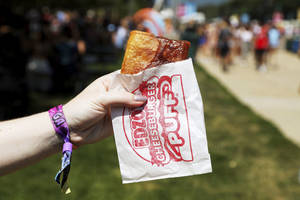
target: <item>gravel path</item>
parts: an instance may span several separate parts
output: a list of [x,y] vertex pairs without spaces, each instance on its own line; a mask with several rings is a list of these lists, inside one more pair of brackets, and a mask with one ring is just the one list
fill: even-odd
[[255,70],[255,66],[253,56],[251,55],[245,60],[238,58],[233,63],[230,68],[229,73],[223,73],[217,60],[209,57],[197,56],[197,60],[209,73],[220,81],[226,87],[242,102],[246,104],[257,113],[274,123],[285,135],[289,139],[299,146],[300,146],[300,59],[295,55],[280,49],[270,60],[267,72],[259,72]]

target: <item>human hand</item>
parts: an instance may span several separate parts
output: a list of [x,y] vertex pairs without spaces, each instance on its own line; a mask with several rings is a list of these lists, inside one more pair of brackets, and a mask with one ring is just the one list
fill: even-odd
[[109,89],[111,84],[112,78],[112,74],[109,74],[99,78],[92,83],[79,94],[69,102],[63,106],[64,113],[67,121],[70,128],[70,138],[71,142],[77,146],[85,144],[93,143],[105,138],[113,134],[111,119],[110,114],[110,105],[120,106],[122,105],[132,107],[137,107],[145,104],[146,98],[142,96],[137,96],[129,92],[123,91],[117,91]]

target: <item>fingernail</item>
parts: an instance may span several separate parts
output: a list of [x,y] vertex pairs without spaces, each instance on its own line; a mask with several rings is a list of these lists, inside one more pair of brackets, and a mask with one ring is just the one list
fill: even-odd
[[134,98],[135,101],[147,101],[147,97],[140,95],[135,95]]

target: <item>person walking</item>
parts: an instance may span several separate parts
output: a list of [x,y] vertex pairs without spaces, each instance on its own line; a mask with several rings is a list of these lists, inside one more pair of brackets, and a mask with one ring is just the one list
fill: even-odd
[[257,70],[261,72],[266,72],[267,70],[267,65],[266,67],[268,48],[269,44],[268,35],[268,27],[265,25],[264,25],[256,36],[255,39],[254,45],[255,51],[256,69]]

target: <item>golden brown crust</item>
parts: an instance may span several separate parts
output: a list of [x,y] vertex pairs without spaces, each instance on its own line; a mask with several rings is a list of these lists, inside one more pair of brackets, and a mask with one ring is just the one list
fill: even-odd
[[155,38],[155,36],[149,33],[138,31],[132,31],[130,34],[129,40],[128,40],[126,49],[122,65],[121,73],[126,74],[134,74],[139,72],[146,68],[153,59],[155,56],[159,45],[159,41]]
[[134,74],[139,72],[149,67],[154,67],[163,64],[177,61],[186,59],[188,56],[188,51],[190,44],[188,41],[170,40],[166,38],[160,37],[156,37],[150,33],[139,31],[132,31],[128,40],[126,49],[121,69],[121,73],[126,74]]

